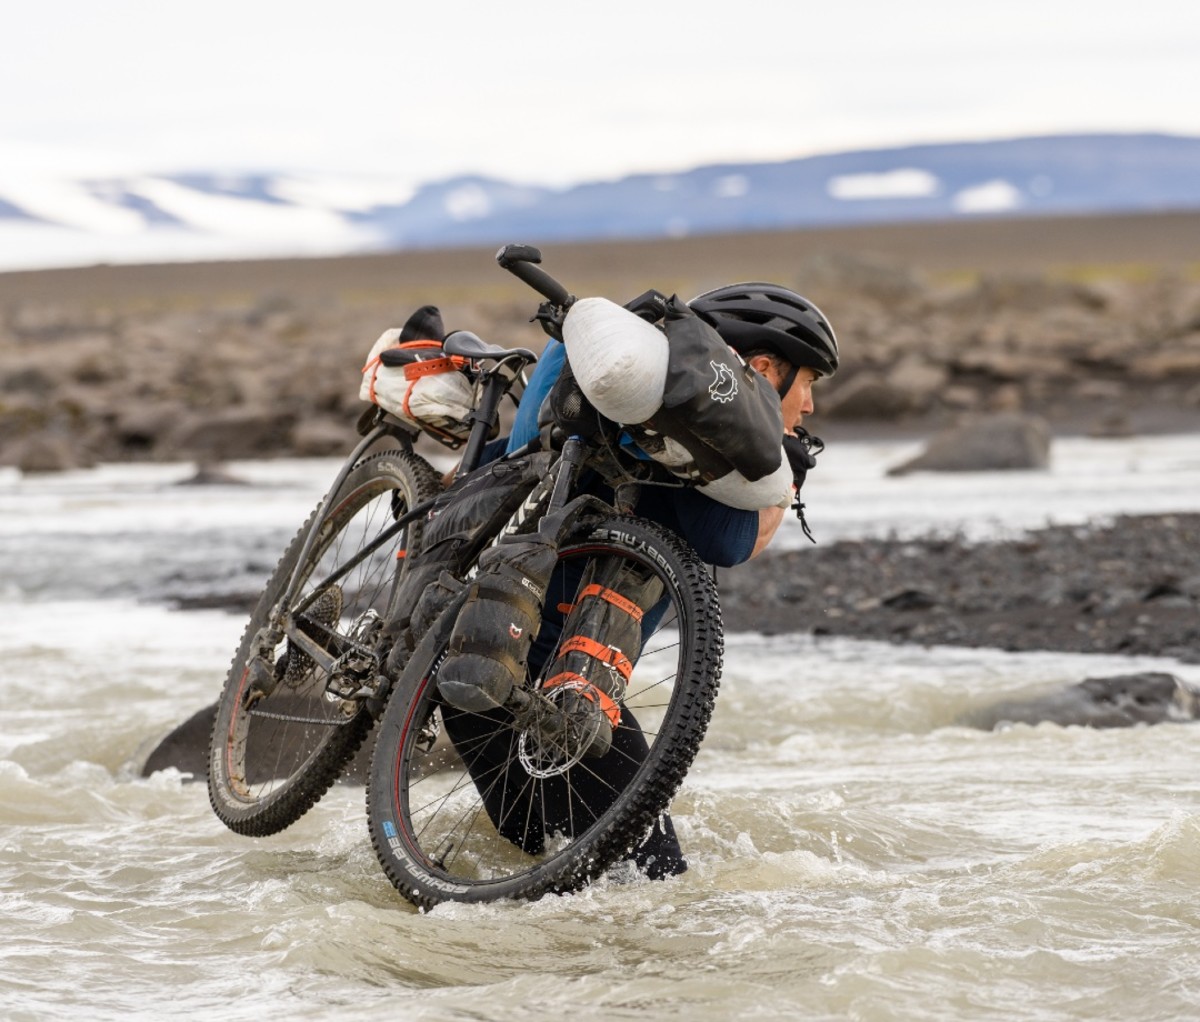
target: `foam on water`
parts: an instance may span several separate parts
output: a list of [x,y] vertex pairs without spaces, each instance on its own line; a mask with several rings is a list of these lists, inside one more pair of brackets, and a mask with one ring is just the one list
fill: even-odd
[[[366,835],[362,789],[339,786],[294,828],[274,838],[248,841],[225,830],[210,812],[205,789],[173,771],[137,778],[138,753],[215,696],[244,622],[235,614],[168,610],[157,582],[121,599],[86,573],[98,565],[160,580],[191,569],[170,551],[191,546],[209,554],[208,578],[245,570],[243,534],[288,538],[319,496],[329,465],[271,466],[273,485],[206,495],[202,514],[164,484],[166,468],[111,470],[0,489],[0,535],[18,595],[0,599],[0,912],[0,1016],[9,1019],[260,1019],[268,1013],[296,1019],[522,1019],[568,1015],[574,1019],[940,1019],[1183,1018],[1200,1012],[1200,914],[1193,891],[1200,862],[1200,790],[1194,726],[1168,725],[1101,732],[1042,724],[986,733],[962,725],[972,708],[1105,674],[1157,668],[1200,684],[1196,668],[1163,660],[907,647],[801,637],[731,636],[713,729],[672,810],[692,867],[682,878],[656,884],[617,872],[581,894],[527,904],[447,905],[421,916],[397,896],[378,867]],[[865,446],[829,474],[848,504],[916,493],[854,476],[872,456]],[[1167,468],[1197,473],[1168,441],[1156,454],[1165,505]],[[1048,486],[1040,514],[1068,515],[1075,496],[1056,502]],[[85,553],[112,544],[107,560]],[[981,505],[996,494],[975,487]]]

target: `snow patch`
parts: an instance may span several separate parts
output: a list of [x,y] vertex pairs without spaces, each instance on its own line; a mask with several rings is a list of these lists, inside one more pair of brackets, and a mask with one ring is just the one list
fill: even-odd
[[410,184],[393,180],[361,180],[346,178],[319,179],[294,177],[280,179],[271,183],[268,190],[274,196],[284,201],[303,206],[348,212],[367,212],[380,207],[402,206],[414,196],[416,189]]
[[742,174],[731,174],[717,179],[713,184],[712,193],[719,198],[737,198],[745,196],[750,191],[750,183],[748,177]]
[[195,229],[233,239],[260,239],[269,237],[277,244],[287,245],[299,242],[327,243],[336,239],[350,243],[356,232],[334,213],[327,210],[277,204],[246,198],[204,193],[168,180],[156,178],[141,178],[130,183],[129,191],[149,200],[162,210]]
[[78,182],[24,179],[4,182],[4,199],[31,216],[49,223],[104,235],[132,235],[145,228],[145,219],[136,212],[105,201],[90,192],[85,184]]
[[887,172],[839,175],[830,179],[827,184],[827,194],[836,199],[853,201],[904,198],[925,198],[937,195],[941,189],[941,182],[937,176],[928,171],[915,168],[899,168]]
[[952,205],[957,212],[968,214],[1004,212],[1019,208],[1022,204],[1022,195],[1019,189],[1006,180],[996,179],[962,189],[953,196]]
[[488,217],[492,211],[492,202],[486,191],[479,184],[468,184],[452,190],[445,196],[444,207],[451,218],[460,222]]
[[197,231],[178,225],[156,225],[133,234],[101,234],[42,222],[0,220],[0,272],[102,264],[177,262],[335,255],[358,249],[371,249],[381,242],[378,233],[366,227],[344,230],[340,235],[280,238],[276,235],[236,237]]

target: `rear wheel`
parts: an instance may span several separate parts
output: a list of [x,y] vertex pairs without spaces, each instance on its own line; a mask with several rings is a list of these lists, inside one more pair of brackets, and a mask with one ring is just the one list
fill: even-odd
[[[412,523],[380,541],[402,515],[440,490],[436,473],[422,458],[408,451],[397,450],[368,456],[355,466],[333,499],[307,553],[305,540],[318,521],[319,509],[296,536],[270,578],[242,638],[219,701],[209,752],[209,798],[218,817],[235,832],[256,836],[277,833],[298,819],[325,793],[368,734],[373,720],[364,705],[363,690],[374,684],[380,670],[381,631],[398,576],[397,557],[419,541],[420,522]],[[298,563],[298,582],[290,599],[285,596]]]
[[641,651],[625,689],[610,749],[599,757],[542,740],[526,715],[519,718],[506,710],[475,713],[453,709],[438,694],[437,679],[445,648],[419,651],[391,698],[381,721],[368,788],[368,816],[373,845],[389,879],[405,897],[423,909],[447,900],[474,901],[532,897],[580,888],[620,860],[631,858],[655,875],[655,863],[640,854],[670,822],[663,816],[694,758],[711,717],[722,663],[722,630],[715,586],[704,564],[678,537],[651,522],[613,517],[583,539],[561,548],[528,671],[526,690],[538,691],[564,648],[563,625],[571,606],[583,598],[580,581],[604,576],[616,590],[652,592],[643,610]]

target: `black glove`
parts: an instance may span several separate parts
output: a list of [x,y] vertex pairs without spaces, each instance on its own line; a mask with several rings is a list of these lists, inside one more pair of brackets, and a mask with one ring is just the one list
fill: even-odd
[[784,435],[783,440],[783,448],[793,473],[793,479],[798,491],[802,488],[809,470],[816,466],[816,456],[824,450],[824,442],[800,428],[795,435]]
[[808,473],[816,464],[816,456],[824,450],[824,442],[799,427],[795,435],[784,435],[783,440],[783,449],[788,459],[793,475],[793,480],[796,487],[796,498],[792,506],[806,536],[815,543],[804,514],[804,505],[800,500],[799,495]]

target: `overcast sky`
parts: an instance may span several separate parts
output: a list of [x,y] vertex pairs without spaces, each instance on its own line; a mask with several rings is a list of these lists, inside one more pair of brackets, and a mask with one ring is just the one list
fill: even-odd
[[561,184],[714,162],[771,159],[904,143],[1097,130],[1155,130],[1200,135],[1200,3],[1196,0],[964,2],[960,0],[826,0],[730,0],[724,3],[629,0],[533,2],[216,0],[191,5],[156,0],[9,0],[0,29],[0,176],[78,176],[189,169],[298,171],[387,176],[412,183],[469,171],[525,182]]

